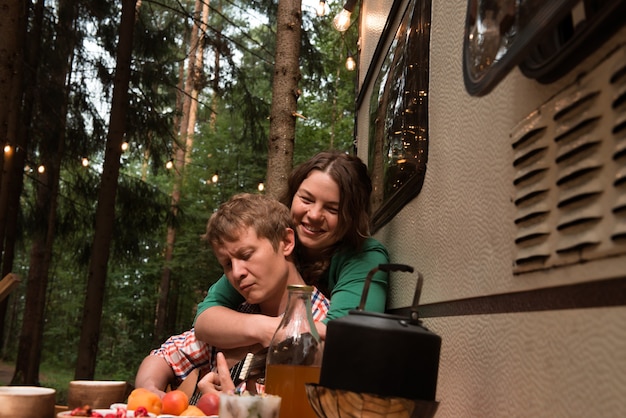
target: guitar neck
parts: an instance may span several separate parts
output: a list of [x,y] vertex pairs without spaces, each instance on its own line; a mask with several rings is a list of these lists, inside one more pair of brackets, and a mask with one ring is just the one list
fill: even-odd
[[254,354],[250,353],[241,361],[231,368],[231,378],[236,386],[242,382],[250,379],[264,377],[265,374],[266,360],[268,349],[266,348]]

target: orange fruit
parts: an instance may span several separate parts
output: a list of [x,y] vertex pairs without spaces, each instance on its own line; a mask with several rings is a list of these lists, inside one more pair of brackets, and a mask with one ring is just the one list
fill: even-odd
[[135,388],[130,394],[128,398],[127,407],[128,410],[134,410],[140,407],[144,407],[149,412],[157,415],[161,414],[162,404],[161,400],[158,395],[144,388]]
[[183,391],[179,390],[173,390],[166,393],[161,400],[162,404],[161,414],[178,415],[182,413],[188,408],[189,404],[189,400],[187,395]]
[[206,416],[201,409],[193,405],[191,405],[181,413],[180,416]]

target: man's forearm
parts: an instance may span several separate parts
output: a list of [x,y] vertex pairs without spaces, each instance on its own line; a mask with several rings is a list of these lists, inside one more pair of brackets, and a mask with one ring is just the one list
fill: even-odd
[[215,306],[207,309],[199,315],[194,326],[196,338],[209,344],[225,349],[234,348],[259,344],[264,347],[268,347],[272,337],[280,322],[280,318],[257,314],[251,314],[238,312],[221,306]]
[[148,355],[142,362],[136,375],[135,382],[135,387],[140,388],[144,388],[156,393],[161,397],[165,394],[165,390],[174,377],[174,373],[168,363],[161,357],[153,355]]

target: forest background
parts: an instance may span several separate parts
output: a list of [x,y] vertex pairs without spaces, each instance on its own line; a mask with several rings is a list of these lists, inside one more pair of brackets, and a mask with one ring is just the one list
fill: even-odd
[[275,71],[277,27],[281,2],[301,7],[302,15],[297,87],[293,92],[298,107],[290,116],[296,126],[288,168],[327,148],[353,152],[354,103],[356,74],[345,69],[346,56],[356,51],[357,30],[338,32],[332,26],[332,17],[341,10],[342,2],[326,1],[327,16],[316,16],[317,1],[269,0],[126,0],[115,2],[100,0],[15,1],[0,0],[0,10],[8,11],[0,20],[0,136],[4,151],[0,189],[1,275],[16,273],[22,280],[0,304],[0,359],[16,366],[11,384],[42,384],[41,371],[61,371],[61,380],[44,382],[62,394],[72,378],[111,379],[132,381],[142,358],[168,336],[188,329],[209,286],[221,276],[221,268],[200,239],[210,214],[224,201],[237,192],[266,193],[267,175],[272,169],[270,112],[277,99],[272,94]]

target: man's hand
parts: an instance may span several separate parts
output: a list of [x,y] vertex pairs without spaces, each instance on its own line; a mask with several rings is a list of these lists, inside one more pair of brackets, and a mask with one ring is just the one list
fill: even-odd
[[217,352],[217,365],[216,370],[209,373],[198,382],[198,387],[203,394],[208,393],[216,393],[234,391],[235,387],[234,383],[231,378],[227,360],[222,352]]

